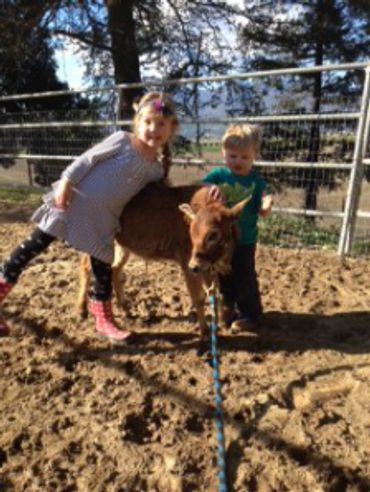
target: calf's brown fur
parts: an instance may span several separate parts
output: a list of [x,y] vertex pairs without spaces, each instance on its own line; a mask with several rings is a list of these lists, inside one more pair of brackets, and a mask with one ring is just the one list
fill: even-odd
[[[172,260],[180,265],[193,304],[196,310],[202,338],[206,335],[206,323],[204,309],[204,283],[209,284],[217,273],[227,273],[230,268],[230,262],[236,239],[236,229],[235,220],[249,199],[244,200],[230,209],[220,203],[209,198],[208,188],[204,186],[184,186],[170,187],[163,184],[151,184],[141,191],[126,205],[120,219],[121,228],[116,237],[115,260],[113,267],[113,288],[119,300],[123,300],[119,278],[121,269],[128,259],[130,253],[149,260]],[[86,314],[87,293],[90,274],[90,264],[88,255],[83,255],[81,264],[80,289],[78,300],[78,308],[80,315]]]

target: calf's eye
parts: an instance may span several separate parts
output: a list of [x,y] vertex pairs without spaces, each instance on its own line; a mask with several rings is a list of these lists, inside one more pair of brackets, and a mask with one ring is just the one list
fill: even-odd
[[220,231],[216,230],[209,233],[206,238],[206,242],[209,244],[213,244],[219,242],[220,238],[221,240],[221,235]]

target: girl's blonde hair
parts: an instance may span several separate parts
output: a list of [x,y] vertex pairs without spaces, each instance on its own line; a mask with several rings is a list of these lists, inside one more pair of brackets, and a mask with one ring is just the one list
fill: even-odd
[[[172,120],[173,131],[172,136],[174,135],[178,128],[179,124],[175,106],[168,94],[161,92],[150,92],[142,96],[138,101],[133,104],[133,108],[135,112],[132,125],[133,127],[134,134],[136,134],[141,117],[145,108],[151,108]],[[167,142],[162,148],[161,162],[163,166],[165,177],[167,177],[172,163],[170,146]]]
[[222,147],[225,149],[229,148],[244,149],[250,147],[252,147],[259,156],[260,150],[262,137],[262,133],[260,127],[255,125],[249,124],[245,124],[243,125],[232,125],[228,128],[223,136],[222,141]]

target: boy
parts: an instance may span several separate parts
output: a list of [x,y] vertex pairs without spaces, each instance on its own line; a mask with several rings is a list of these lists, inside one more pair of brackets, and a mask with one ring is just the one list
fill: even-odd
[[[255,328],[263,312],[257,276],[255,268],[255,256],[258,233],[257,224],[258,216],[266,216],[270,214],[272,207],[272,196],[266,193],[266,183],[253,167],[255,159],[259,157],[261,141],[261,132],[257,126],[247,124],[243,125],[233,125],[228,128],[222,139],[222,153],[225,160],[226,167],[217,167],[204,177],[203,182],[211,185],[210,194],[213,198],[223,200],[230,206],[252,194],[250,202],[246,205],[238,222],[240,233],[237,246],[232,259],[232,272],[226,276],[220,276],[220,288],[223,301],[223,319],[226,325],[231,325],[232,329],[241,330]],[[235,313],[235,304],[239,312]]]

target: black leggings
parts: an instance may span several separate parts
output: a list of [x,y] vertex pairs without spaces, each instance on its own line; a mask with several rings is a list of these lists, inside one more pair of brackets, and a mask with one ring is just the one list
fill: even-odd
[[[56,238],[44,232],[37,227],[31,235],[16,248],[0,268],[0,272],[5,281],[12,284],[16,283],[21,273],[32,259],[48,248],[48,247]],[[112,280],[111,265],[95,258],[90,256],[93,278],[92,287],[90,293],[91,297],[97,300],[105,301],[111,298],[112,292]]]

